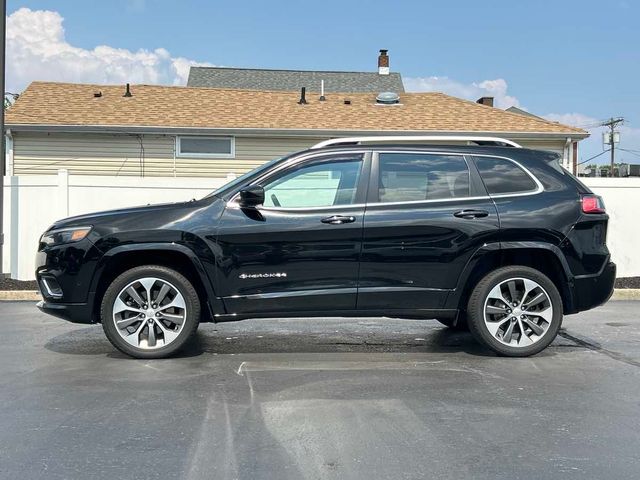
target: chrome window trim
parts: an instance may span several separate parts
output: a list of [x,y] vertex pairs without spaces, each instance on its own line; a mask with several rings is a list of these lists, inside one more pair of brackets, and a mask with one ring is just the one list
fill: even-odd
[[[305,160],[313,158],[344,153],[357,153],[364,154],[371,152],[378,155],[382,153],[409,153],[454,156],[461,156],[469,166],[467,157],[481,157],[501,159],[509,161],[515,164],[524,171],[533,180],[537,187],[535,190],[524,192],[467,197],[454,197],[446,199],[422,200],[399,202],[369,202],[361,204],[315,207],[292,207],[286,208],[260,207],[256,209],[275,212],[300,211],[343,210],[351,208],[359,208],[379,206],[414,205],[438,203],[446,203],[469,200],[484,200],[535,195],[544,192],[544,187],[533,173],[519,162],[511,158],[499,155],[481,154],[468,154],[455,152],[430,151],[405,149],[401,150],[379,150],[374,147],[372,148],[353,150],[333,150],[329,152],[312,152],[296,158],[289,160],[274,170],[266,173],[248,185],[254,185],[259,183],[262,179]],[[239,191],[228,202],[227,207],[237,209],[241,208],[237,200]]]
[[475,196],[473,197],[454,197],[446,199],[426,200],[419,200],[399,202],[372,202],[367,204],[367,207],[387,206],[402,205],[417,205],[421,204],[444,203],[449,203],[454,201],[477,200],[488,200],[492,198],[488,196]]

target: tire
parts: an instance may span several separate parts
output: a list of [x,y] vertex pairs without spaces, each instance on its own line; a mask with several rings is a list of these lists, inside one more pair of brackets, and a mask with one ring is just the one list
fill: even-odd
[[510,266],[500,268],[486,275],[474,288],[468,302],[467,313],[469,329],[477,341],[503,356],[522,357],[537,354],[549,345],[555,338],[562,322],[562,300],[554,283],[542,273],[532,268],[521,266]]
[[[144,359],[165,358],[178,352],[189,340],[197,329],[200,317],[200,301],[197,293],[191,282],[181,274],[167,267],[148,265],[133,268],[123,273],[113,280],[103,296],[100,314],[104,332],[109,340],[118,350],[132,357]],[[146,302],[151,295],[151,303]]]
[[455,318],[436,318],[436,320],[445,326],[453,330],[458,331],[468,331],[469,329],[467,322],[466,316],[463,311],[458,314],[457,323],[456,321],[454,325]]

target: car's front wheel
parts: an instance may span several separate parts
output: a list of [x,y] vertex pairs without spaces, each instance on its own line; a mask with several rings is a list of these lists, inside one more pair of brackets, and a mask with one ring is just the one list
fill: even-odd
[[468,301],[468,322],[470,330],[476,339],[501,355],[510,356],[528,356],[538,353],[548,346],[556,336],[562,322],[563,315],[561,297],[555,285],[546,275],[532,268],[521,266],[510,266],[497,269],[484,277],[475,287]]
[[101,305],[101,320],[105,334],[112,344],[121,351],[136,358],[162,358],[172,355],[185,345],[197,328],[200,316],[200,303],[197,292],[188,279],[178,272],[167,267],[150,265],[133,268],[123,273],[113,280],[104,294]]

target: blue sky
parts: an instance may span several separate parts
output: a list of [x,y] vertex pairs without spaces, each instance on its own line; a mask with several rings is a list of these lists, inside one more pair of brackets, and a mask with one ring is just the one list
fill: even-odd
[[[470,98],[486,93],[496,96],[499,106],[519,105],[534,113],[577,125],[590,125],[609,116],[623,116],[628,120],[622,131],[622,148],[640,151],[640,2],[632,0],[590,1],[393,1],[237,1],[233,2],[141,0],[112,0],[104,2],[8,0],[8,24],[7,85],[17,91],[34,79],[105,82],[136,81],[183,84],[189,64],[197,62],[228,66],[302,69],[375,70],[378,48],[389,48],[392,70],[401,72],[410,90],[437,90]],[[602,150],[597,129],[592,131],[598,138],[585,143],[581,156],[584,160]],[[619,159],[640,163],[640,157],[624,151]]]

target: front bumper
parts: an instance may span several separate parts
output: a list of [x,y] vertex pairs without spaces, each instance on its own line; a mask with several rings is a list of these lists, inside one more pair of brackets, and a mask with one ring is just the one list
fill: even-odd
[[613,293],[616,275],[616,265],[612,262],[607,262],[599,273],[595,275],[583,276],[578,276],[574,277],[573,286],[573,308],[571,313],[575,313],[594,308],[607,302]]
[[93,318],[91,306],[93,302],[85,303],[55,303],[44,300],[37,303],[37,308],[43,312],[56,317],[75,323],[79,323],[86,324],[95,323]]

